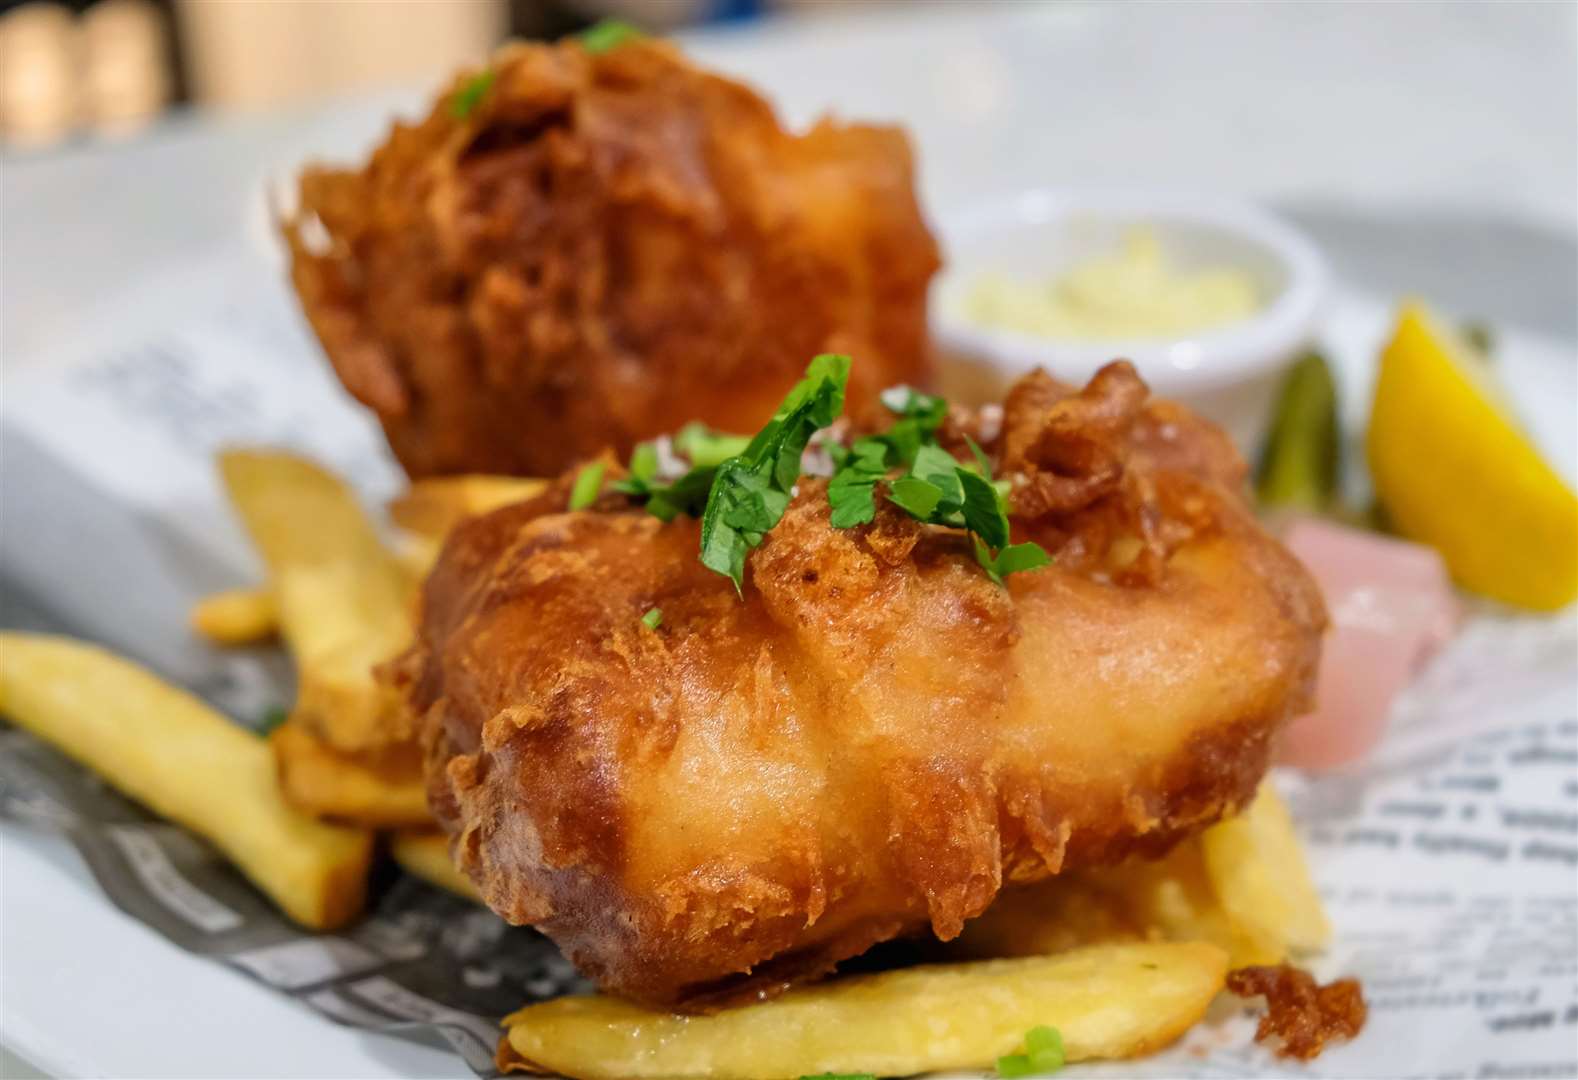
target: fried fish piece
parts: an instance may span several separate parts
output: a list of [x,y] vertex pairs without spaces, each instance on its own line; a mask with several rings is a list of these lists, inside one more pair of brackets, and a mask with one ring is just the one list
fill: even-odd
[[[1039,541],[1057,561],[996,586],[978,566],[964,533],[921,524],[884,501],[869,526],[831,528],[825,481],[803,477],[784,517],[749,558],[743,596],[697,561],[699,524],[684,518],[665,523],[607,493],[588,511],[567,512],[566,480],[535,500],[468,521],[453,534],[425,588],[418,643],[392,670],[423,730],[431,805],[484,899],[510,922],[535,924],[606,990],[658,1006],[695,1010],[780,991],[886,939],[926,929],[949,940],[1007,885],[1161,852],[1252,799],[1280,725],[1307,704],[1325,616],[1317,590],[1299,563],[1258,526],[1242,497],[1244,469],[1221,432],[1169,402],[1152,402],[1129,364],[1110,365],[1079,393],[1037,374],[1009,394],[999,432],[964,414],[949,421],[943,444],[977,436],[1012,489],[1013,539]],[[641,619],[654,606],[663,614],[655,629]]]
[[557,45],[512,44],[494,56],[489,83],[458,78],[417,125],[399,124],[361,169],[311,168],[301,176],[299,211],[286,225],[295,291],[346,389],[377,413],[395,453],[412,477],[473,472],[550,476],[609,445],[619,451],[697,419],[726,430],[753,430],[769,417],[809,355],[826,350],[858,353],[863,366],[849,388],[852,409],[865,407],[890,383],[927,383],[926,292],[939,255],[916,202],[909,142],[899,129],[821,121],[803,135],[786,132],[764,100],[745,86],[692,66],[672,45],[639,40],[596,55],[571,39]]

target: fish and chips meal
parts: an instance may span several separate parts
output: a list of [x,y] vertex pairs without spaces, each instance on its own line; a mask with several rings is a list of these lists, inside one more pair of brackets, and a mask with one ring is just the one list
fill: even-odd
[[[7,634],[0,652],[0,708],[143,802],[213,841],[303,926],[332,929],[356,917],[381,829],[399,866],[549,935],[603,993],[531,1004],[507,1018],[500,1068],[586,1077],[895,1076],[958,1067],[1036,1076],[1070,1061],[1131,1056],[1162,1048],[1199,1021],[1232,980],[1276,1005],[1265,1031],[1301,1057],[1359,1029],[1364,1005],[1352,980],[1320,987],[1288,964],[1321,950],[1330,933],[1288,814],[1265,777],[1282,727],[1308,704],[1326,613],[1310,575],[1253,519],[1241,460],[1217,428],[1150,394],[1129,364],[1115,361],[1078,389],[1034,373],[997,406],[968,409],[906,386],[881,396],[888,422],[863,426],[842,416],[855,360],[823,353],[750,439],[701,430],[638,445],[625,462],[608,451],[548,481],[477,475],[417,480],[389,508],[402,536],[385,539],[343,482],[303,457],[267,449],[226,451],[219,471],[267,571],[267,586],[201,601],[193,623],[221,645],[277,633],[299,667],[297,703],[264,741],[121,659],[64,639]],[[841,975],[839,965],[886,942],[912,954]]]
[[[1151,392],[1131,364],[1114,358],[1079,387],[1034,371],[994,404],[952,403],[935,394],[925,328],[927,283],[939,260],[914,196],[910,150],[900,131],[822,121],[806,134],[788,134],[754,92],[614,25],[556,45],[513,45],[445,91],[423,122],[398,126],[362,169],[309,169],[286,232],[301,304],[345,388],[374,410],[411,481],[380,517],[322,465],[281,449],[231,448],[217,462],[225,492],[259,557],[263,578],[198,602],[191,628],[215,647],[282,645],[298,672],[295,703],[261,735],[97,646],[44,635],[0,634],[0,711],[151,809],[210,841],[302,927],[332,930],[358,918],[383,853],[405,870],[548,936],[599,992],[530,1003],[505,1019],[498,1068],[579,1078],[857,1078],[968,1069],[1031,1077],[1083,1060],[1129,1058],[1167,1047],[1231,994],[1264,1011],[1257,1037],[1294,1060],[1361,1032],[1366,1004],[1354,979],[1319,984],[1308,971],[1333,934],[1270,768],[1333,685],[1321,662],[1336,564],[1378,558],[1435,600],[1386,662],[1395,692],[1423,650],[1452,632],[1456,608],[1441,559],[1416,544],[1353,545],[1345,525],[1286,530],[1311,571],[1258,515],[1247,464],[1220,428]],[[1330,378],[1316,359],[1296,369],[1260,479],[1261,493],[1314,510],[1334,488]],[[1352,760],[1370,734],[1342,744],[1324,715],[1294,746],[1307,763]],[[1384,492],[1408,481],[1390,444],[1378,451]],[[1400,498],[1403,521],[1428,530],[1433,510]]]

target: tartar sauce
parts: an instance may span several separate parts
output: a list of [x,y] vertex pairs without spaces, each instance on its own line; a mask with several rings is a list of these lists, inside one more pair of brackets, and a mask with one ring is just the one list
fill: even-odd
[[1261,306],[1254,281],[1248,273],[1231,267],[1211,267],[1181,272],[1166,257],[1152,229],[1138,228],[1129,233],[1121,249],[1083,262],[1050,281],[1028,281],[997,273],[982,274],[965,299],[964,315],[979,325],[1051,338],[1087,340],[1164,338],[1203,330],[1241,320]]

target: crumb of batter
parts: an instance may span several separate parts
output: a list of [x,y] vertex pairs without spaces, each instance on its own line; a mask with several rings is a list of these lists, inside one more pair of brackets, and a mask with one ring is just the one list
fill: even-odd
[[1274,1037],[1281,1038],[1278,1055],[1305,1060],[1316,1058],[1332,1038],[1352,1039],[1361,1030],[1367,1017],[1367,1009],[1358,980],[1347,977],[1322,986],[1306,971],[1290,965],[1244,967],[1229,973],[1225,984],[1231,992],[1243,997],[1265,996],[1268,1010],[1258,1023],[1255,1038],[1257,1042],[1266,1042]]

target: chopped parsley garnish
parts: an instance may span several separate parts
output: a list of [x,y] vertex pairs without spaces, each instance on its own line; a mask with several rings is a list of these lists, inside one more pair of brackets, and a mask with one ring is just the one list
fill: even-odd
[[[829,486],[832,525],[843,528],[866,523],[874,519],[877,484],[886,480],[887,498],[916,519],[931,524],[965,529],[973,534],[976,559],[998,585],[1009,574],[1038,568],[1050,564],[1051,557],[1036,543],[1009,544],[1009,525],[1004,492],[993,484],[989,459],[973,441],[968,442],[974,461],[963,465],[936,443],[936,432],[946,414],[946,401],[901,387],[883,394],[883,403],[900,417],[885,433],[859,438],[848,450],[834,455],[837,468]],[[890,470],[906,467],[904,475],[888,480]]]
[[[653,443],[644,442],[637,445],[633,450],[629,464],[629,477],[625,480],[619,481],[616,485],[617,490],[626,491],[631,484],[648,485],[657,476],[660,463],[657,448]],[[646,493],[644,488],[640,493]]]
[[1006,1078],[1050,1075],[1061,1069],[1065,1063],[1065,1053],[1061,1033],[1055,1028],[1043,1025],[1031,1029],[1025,1036],[1025,1053],[1002,1056],[997,1059],[996,1065],[998,1076]]
[[[881,394],[883,403],[899,417],[884,433],[860,437],[846,451],[841,447],[830,447],[836,472],[828,485],[833,525],[841,529],[870,522],[875,516],[875,485],[892,469],[911,465],[922,447],[935,444],[935,433],[947,413],[946,400],[904,387],[893,387]],[[911,487],[912,496],[924,500],[926,496]]]
[[640,621],[649,629],[655,630],[661,625],[662,619],[662,613],[660,608],[656,607],[652,607],[644,613]]
[[600,491],[606,463],[599,461],[595,461],[581,468],[574,482],[569,500],[569,509],[573,511],[585,509],[595,501]]
[[[814,433],[832,424],[842,411],[851,361],[846,355],[826,354],[816,357],[766,426],[749,441],[692,423],[673,438],[672,446],[689,460],[689,470],[668,484],[659,479],[661,457],[657,444],[638,444],[630,460],[628,474],[614,489],[644,502],[648,512],[666,522],[682,513],[701,518],[701,562],[731,580],[741,593],[745,557],[783,517],[800,474],[802,456]],[[885,432],[859,437],[847,448],[835,443],[824,445],[835,470],[827,487],[833,527],[848,528],[874,520],[879,484],[887,499],[921,522],[969,531],[978,562],[999,586],[1007,575],[1048,565],[1052,558],[1036,543],[1011,544],[1005,484],[993,483],[989,459],[974,442],[967,440],[974,460],[961,463],[938,444],[936,434],[947,413],[947,401],[900,386],[884,393],[881,400],[897,417]],[[585,474],[574,485],[580,494]]]
[[675,451],[686,459],[692,466],[703,467],[717,466],[729,458],[743,453],[750,443],[750,437],[716,431],[699,422],[693,422],[686,425],[673,437],[672,444]]
[[595,55],[608,52],[630,41],[639,39],[646,36],[643,32],[631,24],[622,20],[610,18],[600,21],[579,34],[578,39],[585,50],[589,53]]
[[701,425],[690,425],[675,438],[674,446],[690,458],[690,470],[668,485],[659,481],[659,456],[655,445],[642,443],[632,455],[628,476],[615,484],[615,490],[644,501],[648,512],[666,522],[683,513],[701,519],[701,561],[709,568],[732,579],[738,593],[742,587],[744,558],[782,518],[800,474],[801,458],[813,433],[832,423],[841,412],[851,360],[846,356],[826,354],[814,357],[803,379],[792,388],[769,423],[751,439],[711,431]]
[[701,526],[701,562],[710,569],[731,578],[738,593],[742,587],[745,556],[783,516],[800,473],[802,456],[814,432],[831,424],[842,411],[851,359],[847,356],[823,353],[812,360],[803,379],[789,392],[772,419],[739,454],[718,464],[707,498]]
[[1051,564],[1052,558],[1040,545],[1030,542],[1008,545],[994,554],[977,536],[974,546],[977,560],[993,581],[1001,585],[1005,577],[1013,573],[1038,569]]
[[288,717],[288,710],[282,706],[273,706],[266,710],[261,717],[257,730],[260,735],[267,735],[287,721]]
[[450,111],[453,117],[463,120],[469,117],[496,81],[497,73],[490,69],[477,74],[458,90],[450,102]]
[[798,1080],[877,1080],[874,1074],[868,1073],[855,1074],[851,1073],[842,1074],[828,1073],[803,1076]]

